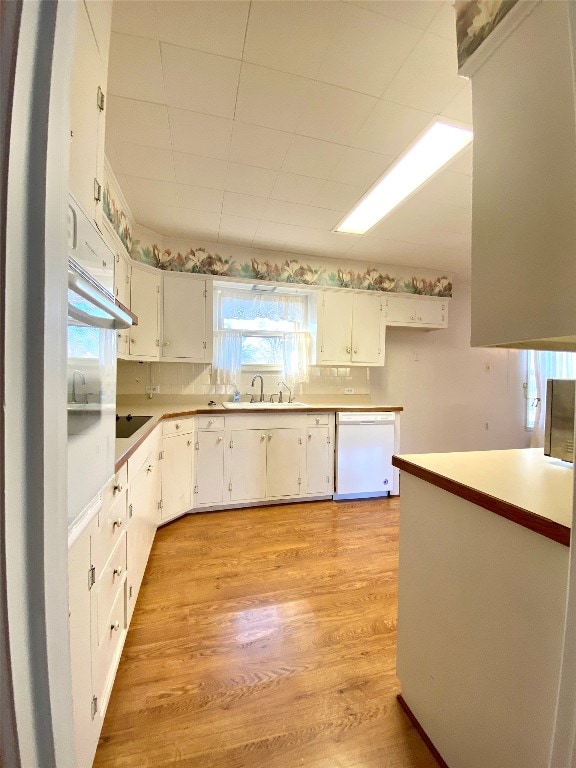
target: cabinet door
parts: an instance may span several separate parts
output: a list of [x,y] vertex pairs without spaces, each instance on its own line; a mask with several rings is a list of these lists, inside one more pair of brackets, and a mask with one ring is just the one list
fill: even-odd
[[198,431],[196,445],[196,477],[194,506],[204,506],[215,505],[224,503],[224,437],[223,432],[213,431]]
[[323,291],[320,298],[319,327],[320,348],[317,357],[318,363],[349,364],[351,359],[351,344],[353,303],[354,295],[350,292],[339,292]]
[[383,321],[382,302],[379,296],[355,294],[353,305],[352,346],[352,362],[371,365],[378,364],[383,364]]
[[301,456],[303,445],[302,430],[297,428],[278,428],[267,431],[267,456],[266,495],[271,498],[280,497],[296,497],[300,495],[301,489]]
[[[98,157],[100,111],[97,104],[97,93],[106,76],[88,15],[84,3],[78,3],[71,80],[70,105],[70,153],[69,182],[70,190],[88,216],[93,219],[96,214],[96,203],[94,193],[94,181],[97,175]],[[97,180],[102,184],[102,176]]]
[[91,563],[91,543],[90,526],[69,549],[68,557],[69,599],[69,624],[75,751],[76,755],[75,766],[91,766],[96,749],[99,734],[98,721],[92,718],[91,710],[93,693],[91,655],[91,598],[88,586],[88,573]]
[[206,330],[206,281],[194,279],[187,275],[169,274],[163,274],[163,333],[161,354],[163,358],[179,358],[204,363],[207,349]]
[[126,258],[119,254],[116,254],[115,261],[114,284],[115,295],[119,302],[129,309],[131,300],[130,295],[130,278],[129,274],[130,270],[128,262]]
[[168,520],[191,509],[192,505],[192,488],[194,443],[192,434],[185,434],[178,436],[164,437],[162,445],[161,480],[162,496],[162,506],[160,512],[161,520]]
[[134,478],[129,480],[129,520],[127,538],[128,605],[128,616],[130,620],[144,573],[155,533],[158,520],[158,460],[156,448],[154,447]]
[[158,320],[158,302],[160,286],[160,276],[135,266],[131,266],[131,275],[130,291],[131,299],[131,310],[138,316],[138,325],[130,328],[129,357],[146,360],[158,359],[159,343]]
[[332,447],[330,443],[330,431],[328,426],[320,426],[318,427],[308,427],[306,431],[306,494],[309,495],[333,493],[333,458]]
[[230,501],[241,501],[260,500],[266,497],[266,455],[267,431],[259,429],[245,429],[243,430],[232,430],[231,435],[230,462]]

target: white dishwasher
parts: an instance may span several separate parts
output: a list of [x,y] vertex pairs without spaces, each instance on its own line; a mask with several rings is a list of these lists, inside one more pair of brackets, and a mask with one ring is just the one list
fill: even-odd
[[395,449],[395,412],[336,412],[336,493],[334,498],[353,498],[385,495],[389,493],[398,493],[396,474],[391,462]]

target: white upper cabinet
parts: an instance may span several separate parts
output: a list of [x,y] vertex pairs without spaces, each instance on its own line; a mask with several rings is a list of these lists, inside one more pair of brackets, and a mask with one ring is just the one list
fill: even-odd
[[[576,282],[576,260],[573,253],[576,241],[576,137],[574,114],[574,88],[570,28],[574,29],[575,3],[545,2],[537,3],[472,76],[474,130],[472,254],[472,345],[576,350],[576,302],[573,295]],[[509,14],[523,11],[521,2]]]
[[385,298],[385,319],[386,325],[397,326],[407,326],[429,328],[446,328],[448,323],[448,299],[442,299],[434,297],[424,297],[411,295],[391,294]]
[[162,277],[162,332],[161,359],[166,360],[208,363],[212,362],[212,282],[204,279],[197,279],[189,275],[178,273],[164,273]]
[[317,364],[368,365],[384,365],[385,326],[384,322],[383,299],[380,295],[374,295],[349,291],[321,291],[318,296],[318,325]]
[[159,300],[161,280],[161,274],[156,270],[135,265],[131,266],[130,292],[130,302],[131,310],[138,318],[138,324],[130,329],[129,354],[130,359],[149,360],[157,360],[159,349]]
[[100,221],[104,162],[105,98],[107,82],[107,68],[112,6],[112,2],[93,2],[88,5],[89,13],[84,3],[77,3],[77,15],[71,78],[70,109],[70,159],[69,182],[70,190],[90,218]]

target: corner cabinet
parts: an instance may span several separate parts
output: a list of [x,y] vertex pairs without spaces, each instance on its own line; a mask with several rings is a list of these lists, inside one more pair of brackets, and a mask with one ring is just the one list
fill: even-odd
[[[139,323],[130,330],[127,355],[122,353],[125,347],[121,345],[123,339],[119,338],[119,355],[133,360],[174,362],[211,363],[213,347],[213,287],[212,280],[181,273],[163,272],[155,268],[133,262],[129,267],[130,309],[138,318]],[[119,281],[123,280],[120,273]]]
[[348,290],[331,291],[323,290],[317,294],[317,338],[316,365],[350,365],[379,366],[384,364],[385,344],[384,300],[382,296],[365,292],[359,293]]
[[190,275],[175,272],[162,274],[162,340],[160,350],[160,359],[166,361],[177,361],[212,363],[213,314],[212,303],[213,290],[212,281],[196,278]]

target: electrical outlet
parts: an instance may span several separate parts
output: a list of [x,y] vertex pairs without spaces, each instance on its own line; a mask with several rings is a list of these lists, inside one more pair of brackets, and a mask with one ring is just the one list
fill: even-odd
[[346,387],[344,390],[344,394],[354,394],[354,388],[352,387]]
[[146,385],[145,390],[146,394],[159,394],[160,392],[160,386],[158,385]]

